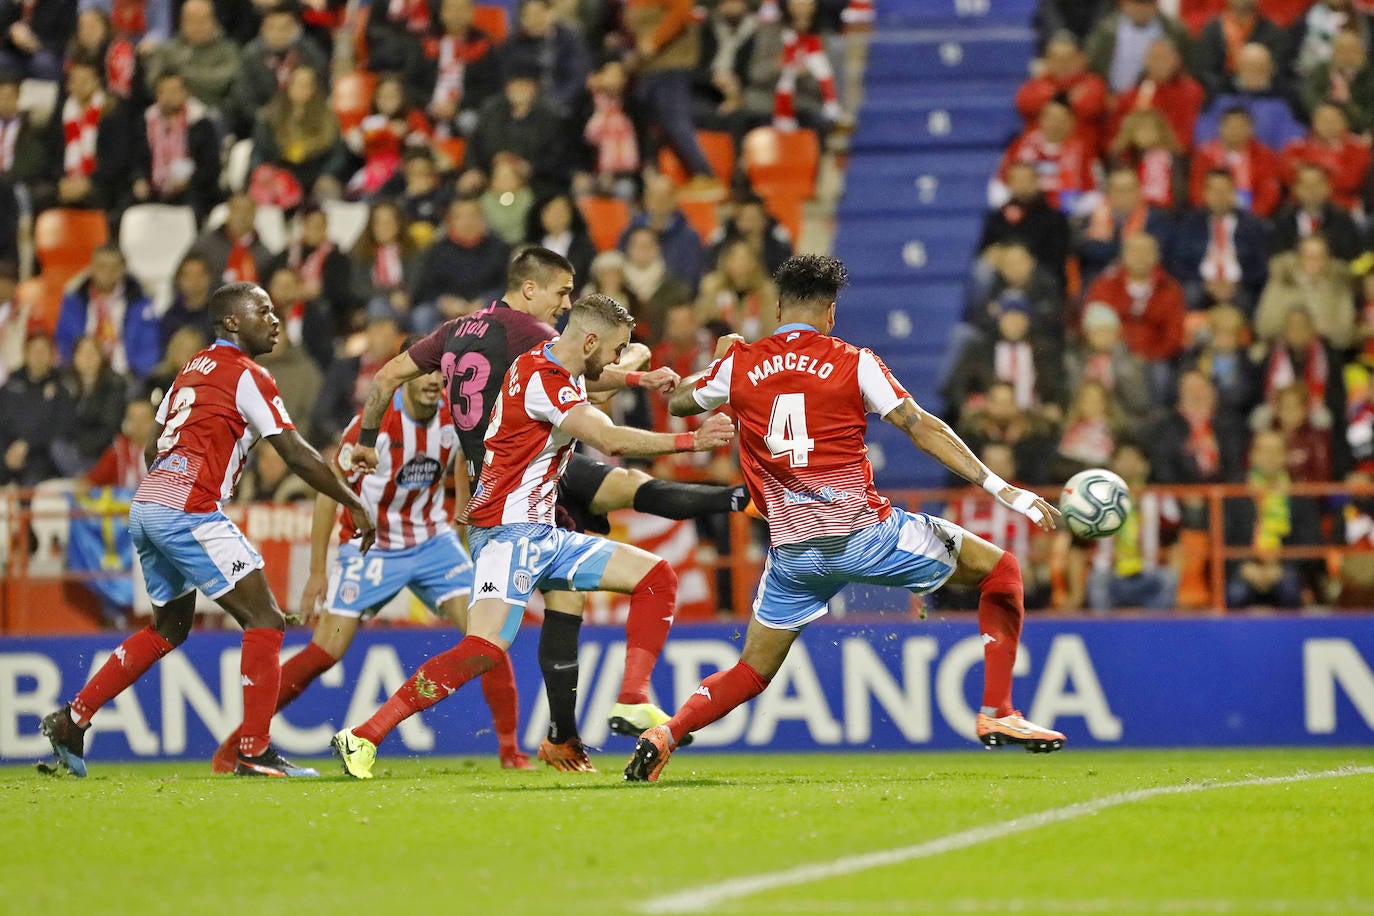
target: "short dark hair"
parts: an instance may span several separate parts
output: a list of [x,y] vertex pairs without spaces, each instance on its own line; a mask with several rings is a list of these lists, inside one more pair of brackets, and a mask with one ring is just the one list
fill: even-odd
[[1229,168],[1221,167],[1217,167],[1208,170],[1205,177],[1205,181],[1215,177],[1221,177],[1233,183],[1235,182],[1235,176]]
[[1223,110],[1221,114],[1221,119],[1225,119],[1234,116],[1239,115],[1244,117],[1248,120],[1253,122],[1253,117],[1250,111],[1245,107],[1238,105],[1234,105]]
[[591,321],[611,327],[622,326],[633,329],[636,322],[626,307],[610,295],[595,293],[584,296],[574,303],[570,315],[570,321]]
[[214,327],[222,327],[224,319],[238,311],[251,301],[253,295],[259,288],[256,284],[248,282],[238,282],[219,287],[211,296],[207,304],[208,317]]
[[547,287],[558,274],[565,273],[570,277],[574,276],[575,268],[567,258],[550,249],[538,246],[529,246],[517,252],[508,265],[506,289],[513,290],[518,288],[528,280],[533,280],[539,287]]
[[835,301],[839,293],[849,282],[848,271],[839,259],[827,255],[813,254],[801,254],[788,257],[772,276],[780,299],[785,304],[793,303],[823,306]]

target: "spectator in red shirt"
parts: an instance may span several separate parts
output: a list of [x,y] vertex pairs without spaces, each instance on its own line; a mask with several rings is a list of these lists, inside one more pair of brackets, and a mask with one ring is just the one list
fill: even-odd
[[1086,60],[1073,34],[1066,31],[1055,35],[1045,47],[1042,72],[1024,82],[1016,94],[1015,101],[1017,109],[1028,124],[1036,120],[1045,104],[1061,94],[1066,97],[1082,129],[1093,135],[1098,134],[1102,120],[1107,111],[1108,88],[1104,80],[1086,68]]
[[147,399],[135,398],[126,404],[121,430],[101,455],[94,466],[83,476],[83,483],[88,487],[101,487],[105,486],[135,489],[147,474],[145,450],[156,428],[154,405]]
[[1210,172],[1219,169],[1229,171],[1235,182],[1237,202],[1240,208],[1266,218],[1274,212],[1281,198],[1281,164],[1274,151],[1253,137],[1253,123],[1250,115],[1243,107],[1226,110],[1221,119],[1217,138],[1201,145],[1193,157],[1190,182],[1190,194],[1194,207],[1203,205],[1205,180]]
[[1049,101],[1042,108],[1036,124],[1027,128],[1012,144],[1004,155],[998,177],[1005,182],[1008,169],[1015,162],[1030,162],[1036,169],[1042,190],[1051,204],[1069,213],[1082,194],[1096,189],[1094,170],[1095,157],[1090,138],[1079,129],[1070,105],[1060,96]]
[[1160,253],[1157,241],[1146,233],[1140,233],[1123,241],[1121,262],[1107,270],[1088,288],[1085,301],[1105,303],[1114,309],[1121,321],[1121,337],[1126,346],[1147,364],[1147,372],[1155,402],[1164,403],[1171,386],[1173,362],[1184,350],[1184,320],[1186,308],[1182,286],[1160,266]]
[[1117,100],[1110,132],[1114,134],[1121,121],[1133,111],[1152,109],[1159,111],[1169,124],[1181,148],[1186,152],[1192,148],[1195,122],[1205,100],[1205,92],[1200,83],[1185,70],[1178,50],[1171,41],[1162,38],[1151,42],[1146,52],[1144,72],[1136,85],[1121,94]]
[[1366,178],[1371,162],[1371,151],[1368,143],[1351,133],[1345,113],[1336,104],[1322,103],[1314,110],[1312,118],[1312,131],[1304,138],[1292,141],[1283,148],[1282,162],[1291,183],[1298,165],[1308,163],[1319,166],[1330,177],[1332,199],[1345,210],[1351,210],[1361,203]]

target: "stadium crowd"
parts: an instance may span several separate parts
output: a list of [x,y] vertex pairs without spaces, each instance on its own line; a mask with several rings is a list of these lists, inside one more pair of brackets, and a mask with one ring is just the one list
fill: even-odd
[[[969,288],[960,349],[943,387],[949,413],[1001,474],[1033,484],[1056,485],[1084,467],[1112,466],[1132,484],[1249,483],[1256,498],[1228,500],[1223,525],[1228,546],[1256,548],[1255,557],[1227,564],[1227,603],[1295,607],[1330,601],[1340,585],[1366,595],[1363,557],[1330,571],[1324,562],[1278,559],[1274,547],[1366,540],[1367,503],[1290,496],[1293,482],[1370,482],[1374,463],[1374,237],[1371,233],[1370,129],[1374,126],[1374,68],[1369,61],[1373,6],[1354,0],[1125,0],[1089,3],[1043,0],[1039,16],[1041,55],[1014,100],[1025,125],[1000,162]],[[1205,504],[1153,497],[1142,501],[1111,546],[1073,545],[1061,604],[1171,608],[1199,598],[1179,591],[1179,571],[1200,583]]]

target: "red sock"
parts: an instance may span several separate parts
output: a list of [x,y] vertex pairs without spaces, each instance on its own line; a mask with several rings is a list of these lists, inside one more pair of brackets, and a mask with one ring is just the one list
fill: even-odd
[[256,756],[265,752],[269,744],[270,724],[275,710],[281,681],[280,650],[284,635],[282,630],[261,627],[244,630],[241,663],[243,690],[244,718],[240,729],[239,752],[246,756]]
[[442,700],[470,680],[491,670],[505,653],[501,648],[479,637],[465,636],[458,645],[425,662],[411,679],[401,686],[371,718],[351,732],[377,745],[402,721]]
[[275,710],[280,711],[292,702],[316,679],[335,665],[339,661],[312,640],[305,648],[284,662],[281,667],[280,683]]
[[616,702],[634,704],[649,702],[649,682],[655,663],[665,643],[674,616],[678,581],[676,574],[666,560],[660,560],[635,587],[632,593],[626,627],[627,643],[625,667],[621,690]]
[[491,711],[499,748],[502,753],[518,751],[518,695],[513,668],[508,653],[503,653],[493,668],[480,677],[480,685],[485,699]]
[[132,684],[162,657],[175,648],[150,626],[128,637],[115,651],[71,702],[73,720],[79,725],[85,726],[97,710]]
[[1011,694],[1013,667],[1015,663],[1024,613],[1022,578],[1018,562],[1008,550],[979,585],[980,593],[978,616],[979,628],[984,640],[985,661],[983,707],[994,709],[997,716],[1009,715],[1013,709]]
[[708,676],[667,724],[676,745],[685,736],[722,718],[737,707],[758,695],[767,687],[769,681],[744,661],[740,661],[733,668]]

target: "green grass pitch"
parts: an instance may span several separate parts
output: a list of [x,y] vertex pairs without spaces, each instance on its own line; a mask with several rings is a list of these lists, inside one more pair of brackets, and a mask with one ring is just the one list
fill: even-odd
[[[630,745],[622,741],[594,757],[603,773],[501,772],[493,759],[379,759],[377,780],[365,784],[340,777],[333,761],[321,762],[322,780],[249,780],[209,776],[207,764],[94,764],[87,780],[45,778],[29,769],[0,768],[0,911],[11,913],[486,914],[683,912],[734,913],[1374,913],[1374,767],[1371,750],[1076,751],[1036,757],[1016,750],[857,755],[719,755],[678,753],[657,786],[624,784],[619,774]],[[802,867],[776,886],[739,889],[730,879],[776,875]],[[854,857],[896,849],[899,860],[876,864]],[[1258,780],[1337,771],[1341,774],[1293,781]]]

